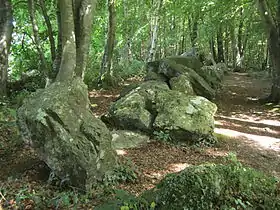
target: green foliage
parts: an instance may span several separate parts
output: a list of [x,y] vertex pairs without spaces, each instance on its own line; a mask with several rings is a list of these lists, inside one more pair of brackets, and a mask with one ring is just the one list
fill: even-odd
[[260,172],[253,169],[242,166],[242,164],[238,162],[235,156],[231,155],[228,160],[226,165],[205,165],[189,167],[178,174],[170,174],[162,181],[158,185],[154,190],[145,197],[149,201],[154,200],[157,205],[157,209],[163,210],[166,209],[170,210],[175,209],[241,209],[247,208],[276,209],[280,209],[280,197],[277,193],[277,180],[273,177],[267,176]]
[[113,185],[115,185],[119,183],[123,183],[132,182],[132,183],[136,181],[138,176],[137,177],[138,172],[136,167],[135,166],[130,160],[127,160],[123,163],[121,163],[116,166],[113,171],[106,174],[104,178],[103,183],[108,186]]
[[116,190],[115,193],[115,197],[113,200],[109,201],[106,202],[106,203],[99,206],[94,209],[99,210],[154,210],[156,206],[156,204],[155,202],[151,202],[149,203],[144,199],[140,197],[136,197],[125,191],[121,190]]
[[154,131],[153,134],[156,140],[167,142],[169,142],[171,140],[170,135],[167,131]]
[[193,145],[196,147],[202,148],[203,147],[211,147],[215,145],[216,145],[217,141],[218,142],[216,137],[213,135],[206,135],[208,136],[203,135],[202,136],[198,136],[195,142],[197,142]]
[[23,103],[24,99],[25,99],[32,93],[26,90],[22,90],[22,91],[12,93],[12,95],[10,97],[11,103],[15,105],[16,107],[20,107]]
[[0,100],[0,128],[7,127],[12,127],[16,125],[16,109],[12,108],[9,104],[9,102],[1,102]]
[[119,75],[122,79],[126,79],[135,76],[143,76],[145,72],[144,73],[144,69],[145,63],[142,61],[137,60],[133,60],[130,62],[126,61],[119,63],[118,64],[114,70],[115,74]]
[[[6,202],[2,202],[2,206],[6,209],[26,209],[30,208],[34,209],[77,209],[78,205],[88,205],[90,202],[88,194],[82,194],[73,190],[69,191],[59,191],[54,188],[50,189],[45,188],[30,184],[27,185],[23,184],[18,180],[14,180],[10,179],[7,183],[0,185],[0,191],[4,198]],[[20,189],[14,189],[11,184],[16,182]],[[1,204],[1,198],[0,201]]]
[[97,81],[98,83],[97,79],[99,74],[96,72],[89,70],[88,69],[85,73],[84,78],[84,82],[88,87],[89,90],[91,90],[95,88],[97,88]]

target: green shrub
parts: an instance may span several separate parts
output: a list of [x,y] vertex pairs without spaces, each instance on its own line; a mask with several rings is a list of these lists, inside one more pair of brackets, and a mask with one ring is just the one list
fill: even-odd
[[155,139],[160,141],[169,142],[171,140],[170,135],[168,131],[154,131],[153,134]]
[[0,101],[0,127],[4,127],[8,126],[8,127],[12,126],[16,126],[16,109],[12,108],[8,103]]
[[127,160],[123,163],[122,163],[115,167],[113,171],[105,175],[103,182],[106,185],[115,185],[119,183],[135,182],[137,178],[138,171],[134,164],[129,160]]
[[135,76],[143,76],[145,72],[144,71],[145,62],[137,60],[134,60],[130,62],[123,62],[118,64],[114,70],[115,74],[119,75],[122,79],[126,79]]
[[90,68],[87,68],[85,72],[84,79],[85,84],[88,86],[89,90],[90,90],[97,87],[97,79],[99,75],[99,70],[100,66],[99,68],[97,65],[94,66]]
[[258,208],[263,209],[280,209],[280,198],[277,194],[277,183],[275,178],[266,175],[253,169],[242,166],[233,155],[227,165],[205,165],[189,167],[178,174],[169,174],[164,180],[160,182],[156,188],[143,194],[143,197],[150,201],[154,201],[157,205],[157,209],[163,210],[192,209],[243,209],[247,208],[254,209]]
[[125,191],[121,190],[115,190],[115,199],[114,199],[103,204],[94,208],[96,210],[154,210],[156,206],[155,202],[148,203],[146,200],[135,196]]

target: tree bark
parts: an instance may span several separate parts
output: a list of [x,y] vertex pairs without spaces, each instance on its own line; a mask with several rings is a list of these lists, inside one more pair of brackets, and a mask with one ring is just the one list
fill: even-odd
[[197,14],[193,14],[191,15],[193,16],[189,17],[189,21],[190,37],[192,48],[197,50],[198,45],[197,41],[198,35],[198,23],[199,15]]
[[280,48],[279,26],[279,25],[275,22],[271,13],[271,11],[268,7],[267,2],[264,0],[257,0],[258,6],[259,11],[262,19],[265,26],[268,38],[268,47],[271,61],[273,69],[273,80],[272,84],[271,93],[269,96],[266,100],[267,101],[277,103],[280,101]]
[[224,56],[223,41],[223,34],[222,27],[219,27],[219,28],[217,32],[217,45],[218,51],[217,62],[223,62],[225,61]]
[[86,70],[88,55],[91,37],[92,29],[93,11],[95,10],[96,2],[97,1],[89,0],[77,0],[75,1],[76,7],[75,15],[76,19],[75,24],[76,46],[77,55],[76,56],[76,65],[75,72],[76,76],[82,77],[83,78],[85,70]]
[[209,40],[209,45],[212,57],[212,58],[215,62],[216,64],[217,60],[217,55],[215,45],[215,41],[213,37]]
[[97,82],[101,83],[102,82],[102,78],[106,73],[106,76],[110,77],[109,79],[111,80],[111,72],[113,55],[115,38],[116,28],[116,15],[115,4],[115,0],[108,0],[107,4],[109,17],[108,24],[107,39],[104,52],[102,61],[101,65],[99,81]]
[[41,46],[41,42],[39,36],[39,31],[38,26],[36,21],[35,12],[35,5],[34,0],[28,0],[28,6],[29,16],[31,21],[33,33],[34,38],[34,42],[41,62],[41,67],[40,67],[44,74],[46,78],[48,77],[50,70],[50,69],[48,66],[47,62],[45,58],[44,51]]
[[45,3],[45,0],[40,0],[40,5],[42,12],[47,28],[48,35],[50,44],[51,54],[52,61],[54,62],[56,55],[56,50],[54,36],[53,29],[51,24],[50,17],[49,17]]
[[159,17],[160,17],[159,13],[161,9],[162,5],[162,0],[156,0],[154,1],[155,7],[154,5],[155,11],[151,18],[151,37],[150,48],[148,52],[148,55],[146,61],[149,62],[154,60],[155,59],[156,49],[156,44],[158,32]]
[[12,8],[11,1],[9,0],[0,0],[0,10],[1,8],[0,17],[0,96],[5,96],[7,93],[6,87],[7,85],[7,81],[8,73],[7,75],[8,65],[8,58],[11,44],[13,27],[12,18]]
[[56,78],[57,81],[63,81],[68,80],[73,78],[75,69],[76,67],[76,47],[74,22],[73,21],[74,19],[72,3],[72,0],[59,0],[60,16],[61,25],[60,28],[62,36],[61,38],[62,50],[61,59],[60,64],[59,71]]

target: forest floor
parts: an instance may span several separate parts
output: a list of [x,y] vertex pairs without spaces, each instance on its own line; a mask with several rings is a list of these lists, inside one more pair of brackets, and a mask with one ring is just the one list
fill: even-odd
[[[215,131],[219,140],[216,146],[211,148],[181,147],[157,141],[152,142],[139,148],[127,149],[118,152],[123,159],[131,160],[137,170],[138,178],[135,183],[129,183],[121,185],[119,187],[137,195],[148,189],[154,187],[166,174],[180,171],[191,165],[196,165],[206,163],[221,163],[229,153],[236,153],[237,157],[243,164],[260,170],[266,173],[271,174],[280,178],[280,105],[270,105],[272,104],[260,105],[257,101],[257,97],[262,97],[268,94],[270,90],[270,80],[263,78],[256,78],[244,73],[231,73],[226,75],[222,86],[215,100],[218,110],[215,119],[216,126]],[[43,191],[51,197],[53,195],[52,188],[46,182],[49,175],[49,171],[45,164],[39,160],[35,153],[28,148],[23,147],[10,137],[17,131],[13,129],[2,128],[0,138],[0,204],[5,202],[5,196],[9,195],[9,205],[12,206],[22,189],[30,190],[30,188]],[[98,117],[106,112],[111,102],[117,98],[121,88],[107,91],[90,91],[89,94],[91,100],[93,113]],[[34,201],[26,200],[27,209],[33,209]],[[10,192],[1,192],[7,185]],[[128,83],[140,82],[137,80],[129,80]],[[12,199],[14,192],[14,199]]]
[[[217,104],[218,108],[215,118],[215,132],[219,140],[218,144],[215,147],[203,149],[190,147],[181,147],[159,142],[152,142],[140,148],[128,149],[121,152],[126,158],[132,160],[139,172],[139,178],[137,183],[123,185],[122,188],[135,194],[139,194],[148,189],[153,188],[166,174],[177,172],[191,165],[196,165],[206,163],[221,163],[229,153],[235,153],[239,161],[246,165],[260,170],[266,173],[271,174],[280,178],[280,105],[274,105],[270,104],[262,105],[256,100],[269,94],[270,90],[271,81],[262,77],[253,77],[246,73],[229,73],[225,77],[221,88],[217,94],[217,98],[213,101]],[[90,92],[93,102],[97,104],[92,110],[98,115],[106,113],[108,105],[118,97],[119,90],[115,89],[114,91]]]

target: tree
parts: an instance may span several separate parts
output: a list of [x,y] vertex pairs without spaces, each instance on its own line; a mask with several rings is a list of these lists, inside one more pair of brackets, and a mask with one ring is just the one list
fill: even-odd
[[153,4],[154,11],[152,15],[151,16],[151,38],[150,45],[146,61],[149,62],[154,60],[155,59],[156,51],[156,43],[158,35],[159,22],[160,12],[162,5],[162,0],[156,0],[154,1],[153,2],[154,6]]
[[43,50],[41,46],[40,38],[39,35],[38,26],[35,15],[35,4],[34,0],[28,0],[28,9],[31,22],[32,26],[33,33],[35,45],[41,62],[41,64],[40,68],[44,74],[46,78],[48,77],[50,69],[48,66]]
[[106,77],[106,80],[111,81],[110,84],[112,81],[112,73],[111,69],[112,67],[112,63],[114,47],[116,30],[116,15],[115,4],[115,0],[108,0],[107,4],[109,17],[108,23],[107,40],[105,46],[105,48],[101,65],[99,81],[97,82],[101,83],[103,79],[103,76]]
[[7,76],[8,62],[8,57],[10,50],[12,35],[13,28],[12,9],[11,1],[9,0],[0,0],[0,96],[2,96],[6,95]]
[[279,20],[280,14],[280,0],[277,0],[277,6],[276,17],[273,17],[271,9],[268,5],[267,1],[265,0],[257,0],[258,8],[264,25],[266,30],[268,42],[268,47],[272,65],[273,69],[273,82],[270,94],[266,100],[266,101],[271,102],[278,103],[280,100],[280,46],[280,18]]
[[73,76],[83,77],[86,66],[89,48],[90,36],[92,29],[93,12],[96,4],[96,0],[75,0],[72,5],[72,0],[58,0],[58,7],[59,37],[61,37],[61,43],[58,43],[59,51],[62,53],[57,53],[58,58],[56,59],[60,61],[59,67],[59,71],[56,78],[56,81],[65,81],[73,78]]

